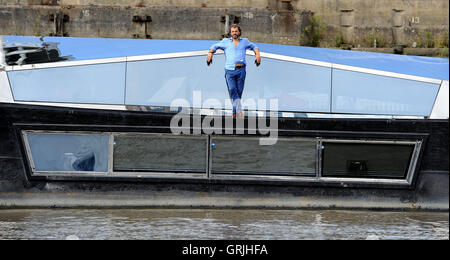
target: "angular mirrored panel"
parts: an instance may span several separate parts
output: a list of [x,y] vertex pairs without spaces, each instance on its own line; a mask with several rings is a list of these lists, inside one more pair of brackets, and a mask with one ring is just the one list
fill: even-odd
[[178,172],[201,173],[206,173],[206,161],[207,137],[193,136],[152,135],[138,134],[127,134],[125,135],[116,135],[114,138],[114,171],[131,172],[141,171],[156,172]]
[[[204,56],[185,57],[179,58],[137,61],[127,63],[126,85],[126,105],[141,105],[174,106],[185,106],[201,108],[204,101],[213,98],[219,101],[221,108],[226,105],[225,100],[229,99],[224,76],[223,64],[225,63],[224,55],[218,55],[214,57],[214,65],[208,66],[206,65]],[[175,100],[182,100],[188,104],[178,104]],[[194,100],[194,91],[196,96]]]
[[213,137],[211,143],[212,169],[212,173],[266,175],[291,175],[312,176],[316,176],[317,152],[317,144],[315,140],[285,139],[279,138],[276,144],[272,145],[260,145],[259,138],[231,137]]
[[413,152],[415,148],[415,144],[388,144],[366,143],[342,143],[324,142],[322,148],[322,167],[322,177],[343,177],[372,178],[389,178],[402,179],[406,178]]
[[248,66],[247,67],[247,76],[242,99],[262,99],[269,100],[274,99],[278,100],[278,111],[293,111],[300,112],[304,111],[315,112],[322,112],[327,113],[331,112],[331,68],[307,64],[298,63],[267,58],[263,58],[261,66],[257,67],[252,63],[255,57],[247,57]]
[[339,113],[350,113],[373,114],[423,116],[429,116],[439,90],[439,85],[435,84],[396,78],[385,76],[374,75],[358,72],[333,69],[333,90],[332,101],[333,107],[332,112]]
[[108,143],[109,137],[105,135],[73,134],[27,133],[26,136],[34,167],[33,171],[82,172],[108,172]]
[[[188,106],[197,108],[204,107],[213,107],[217,109],[231,109],[231,104],[224,76],[225,72],[223,68],[225,62],[224,55],[216,55],[212,66],[206,66],[204,56],[187,57],[168,59],[137,61],[127,62],[126,91],[126,105],[184,106],[177,103],[181,100]],[[278,110],[287,111],[330,112],[331,88],[331,68],[306,64],[297,63],[266,58],[260,67],[256,67],[253,63],[254,57],[247,56],[247,75],[242,100],[244,108],[250,110],[266,110],[270,107],[258,107],[258,100],[278,99]]]
[[71,103],[113,104],[124,105],[125,79],[125,74],[126,62],[118,62],[120,63],[99,64],[40,69],[9,71],[8,76],[10,81],[14,99],[18,101],[64,102]]

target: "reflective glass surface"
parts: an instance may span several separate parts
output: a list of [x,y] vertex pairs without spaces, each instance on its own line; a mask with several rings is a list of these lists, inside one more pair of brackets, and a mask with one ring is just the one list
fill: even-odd
[[375,144],[339,143],[323,143],[323,157],[322,155],[323,169],[322,176],[327,177],[344,177],[397,178],[405,178],[409,167],[412,154],[414,150],[414,145]]
[[270,100],[271,99],[278,99],[278,111],[298,111],[321,112],[329,113],[331,108],[330,99],[331,101],[331,68],[318,66],[264,58],[261,66],[257,67],[253,64],[254,57],[247,57],[248,66],[246,84],[243,96],[243,100],[249,98]]
[[216,138],[212,137],[212,144],[211,152],[212,160],[212,173],[233,173],[263,175],[298,175],[315,176],[317,157],[317,143],[314,141],[303,141],[292,139],[279,139],[275,145],[264,146],[259,144],[259,138]]
[[27,138],[36,171],[59,171],[104,172],[108,172],[108,136],[92,135],[60,134],[27,134]]
[[131,172],[140,171],[169,172],[199,172],[206,173],[206,155],[207,141],[206,137],[166,136],[138,135],[124,135],[122,136],[115,136],[114,141],[114,171],[127,171]]
[[[129,62],[127,66],[127,76],[126,105],[149,105],[170,106],[174,100],[180,99],[184,100],[192,107],[211,107],[211,104],[219,104],[214,108],[230,108],[229,96],[224,76],[224,55],[215,55],[213,65],[207,67],[204,56],[143,61]],[[264,108],[258,107],[258,100],[262,99],[267,100],[278,99],[278,110],[287,111],[330,112],[331,86],[331,68],[308,65],[265,58],[261,66],[257,68],[253,63],[254,57],[247,56],[247,75],[242,100],[245,109],[269,110],[268,102]],[[212,100],[217,100],[217,102],[208,102]],[[198,93],[195,97],[194,92]]]
[[[224,75],[224,54],[214,55],[214,64],[206,67],[205,56],[197,56],[89,65],[7,71],[14,99],[18,101],[32,101],[68,103],[163,106],[226,109],[232,108]],[[264,58],[261,66],[257,67],[253,64],[254,56],[247,56],[247,75],[242,98],[243,108],[249,110],[269,110],[318,113],[344,113],[378,115],[413,116],[430,116],[440,86],[436,84],[364,73],[268,58]],[[277,106],[271,108],[269,104],[270,100],[277,100]]]
[[10,71],[8,75],[12,88],[14,99],[18,101],[31,101],[54,102],[106,104],[124,104],[125,72],[126,63],[116,63],[92,65],[86,65],[65,67],[41,69]]
[[[224,55],[215,55],[213,64],[209,68],[206,64],[206,60],[204,56],[154,60],[129,62],[127,66],[127,74],[126,105],[146,105],[171,106],[173,101],[180,99],[184,100],[191,107],[201,108],[204,100],[211,98],[217,99],[220,103],[220,108],[225,107],[225,101],[228,97],[228,93],[225,82],[223,65],[224,63]],[[194,90],[199,93],[198,97],[194,99]],[[179,106],[177,102],[174,106]]]
[[333,108],[332,112],[339,113],[383,114],[392,115],[429,116],[439,89],[439,85],[403,79],[368,74],[357,72],[333,69]]

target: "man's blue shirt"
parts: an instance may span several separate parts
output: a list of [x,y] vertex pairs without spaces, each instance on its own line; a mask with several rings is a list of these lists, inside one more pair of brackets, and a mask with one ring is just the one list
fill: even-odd
[[217,49],[221,49],[225,52],[226,60],[225,69],[230,70],[235,70],[235,64],[246,64],[246,50],[254,50],[259,48],[255,44],[251,42],[246,38],[241,38],[237,46],[233,42],[233,38],[224,38],[223,40],[213,45],[209,48],[214,50],[214,53]]

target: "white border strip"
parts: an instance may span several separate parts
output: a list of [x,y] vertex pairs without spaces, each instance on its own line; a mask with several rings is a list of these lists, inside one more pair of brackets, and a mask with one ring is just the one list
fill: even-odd
[[10,66],[6,66],[6,71],[18,71],[22,70],[41,69],[51,68],[68,67],[87,65],[107,64],[114,63],[125,62],[127,61],[127,57],[122,57],[118,58],[96,59],[91,60],[75,61],[67,61],[48,63],[33,64],[23,65]]
[[449,119],[449,81],[443,81],[441,85],[434,105],[430,116],[430,119]]
[[0,69],[0,102],[13,103],[14,101],[8,78],[6,71],[1,71]]
[[442,80],[435,79],[417,76],[410,75],[391,72],[377,70],[373,69],[369,69],[360,67],[349,66],[347,65],[333,64],[332,68],[335,69],[339,69],[349,71],[364,73],[369,74],[382,76],[396,78],[404,79],[422,82],[436,84],[440,85],[442,81]]
[[85,104],[79,103],[81,104],[75,103],[59,103],[39,102],[22,102],[18,101],[13,103],[18,104],[30,105],[47,106],[59,107],[68,108],[74,108],[91,109],[112,110],[127,111],[128,109],[123,105],[113,105],[93,104]]
[[[260,55],[264,58],[276,59],[277,60],[286,61],[304,64],[311,65],[319,66],[323,67],[332,68],[333,63],[319,61],[306,59],[288,56],[281,55],[268,53],[261,52]],[[246,55],[249,55],[254,56],[254,52],[247,51]]]
[[[6,71],[14,71],[36,69],[67,67],[75,66],[90,65],[113,63],[125,62],[142,61],[149,60],[166,59],[188,57],[200,56],[207,55],[208,51],[206,50],[204,51],[183,52],[175,53],[170,53],[158,54],[135,56],[114,58],[98,59],[75,61],[56,62],[50,63],[32,64],[24,65],[6,66]],[[223,54],[223,51],[217,51],[216,54]]]
[[[36,69],[64,67],[74,66],[89,65],[123,62],[129,62],[151,60],[177,58],[199,56],[207,55],[208,50],[202,51],[182,52],[174,53],[170,53],[147,55],[113,58],[88,60],[59,62],[53,63],[47,63],[5,67],[6,71],[12,71]],[[384,71],[359,67],[337,64],[326,62],[293,57],[275,54],[261,52],[261,57],[266,58],[311,65],[357,72],[375,75],[397,78],[441,85],[442,80],[405,74]],[[247,51],[246,55],[254,56],[253,51]],[[223,54],[223,51],[219,50],[215,54]]]
[[[205,56],[208,54],[208,50],[203,50],[205,51],[201,51],[185,52],[173,53],[155,54],[151,55],[133,56],[127,57],[127,61],[131,62],[134,61],[142,61],[149,60],[162,59],[177,58],[188,57],[201,56]],[[224,52],[222,51],[218,51],[214,54],[221,54]]]

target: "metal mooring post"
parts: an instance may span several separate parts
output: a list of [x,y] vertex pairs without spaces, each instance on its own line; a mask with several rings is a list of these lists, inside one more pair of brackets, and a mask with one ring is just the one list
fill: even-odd
[[54,30],[51,36],[64,36],[62,37],[68,36],[68,33],[66,33],[65,23],[69,22],[69,16],[60,11],[57,11],[57,12],[49,14],[49,21],[54,23],[53,24]]
[[144,34],[142,35],[138,34],[134,34],[133,37],[136,38],[141,38],[152,39],[151,34],[149,34],[149,25],[152,21],[152,20],[151,16],[147,15],[134,15],[132,19],[132,22],[135,23],[142,25],[143,25],[144,29]]

